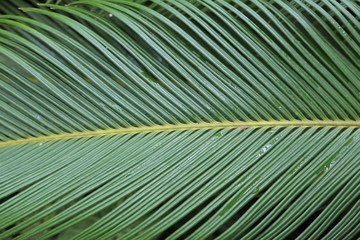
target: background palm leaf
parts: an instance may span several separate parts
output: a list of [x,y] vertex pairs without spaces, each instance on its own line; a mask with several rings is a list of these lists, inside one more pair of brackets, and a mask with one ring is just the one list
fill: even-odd
[[154,0],[150,1],[108,0],[52,1],[36,6],[37,1],[13,1],[0,3],[0,58],[0,239],[296,239],[353,239],[360,236],[360,131],[360,59],[359,4],[355,1],[303,1],[176,0]]

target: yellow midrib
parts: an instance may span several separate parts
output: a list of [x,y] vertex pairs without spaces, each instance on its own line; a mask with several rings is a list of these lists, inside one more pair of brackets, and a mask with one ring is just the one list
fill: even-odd
[[230,128],[240,128],[244,129],[249,128],[272,127],[342,127],[349,128],[347,127],[360,128],[360,121],[301,121],[297,120],[291,121],[284,120],[282,121],[247,121],[223,122],[201,123],[195,123],[170,125],[162,125],[148,126],[124,128],[91,131],[68,133],[22,139],[0,142],[0,146],[5,146],[28,143],[33,143],[54,140],[58,140],[74,138],[91,137],[109,135],[123,134],[138,133],[151,132],[174,131],[192,130]]

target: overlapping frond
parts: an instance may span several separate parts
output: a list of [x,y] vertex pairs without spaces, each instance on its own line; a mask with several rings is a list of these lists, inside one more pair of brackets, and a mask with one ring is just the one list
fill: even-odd
[[172,0],[131,1],[127,0],[81,0],[77,1],[49,1],[34,8],[36,1],[4,2],[0,21],[0,239],[283,239],[353,239],[360,235],[360,131],[360,5],[353,1],[306,1]]

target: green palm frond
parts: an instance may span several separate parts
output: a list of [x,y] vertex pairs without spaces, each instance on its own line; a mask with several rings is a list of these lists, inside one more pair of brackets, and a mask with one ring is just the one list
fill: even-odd
[[267,239],[355,239],[360,237],[360,5],[357,1],[273,0],[269,1],[211,0],[107,0],[49,1],[45,2],[13,0],[0,2],[0,182],[0,239]]

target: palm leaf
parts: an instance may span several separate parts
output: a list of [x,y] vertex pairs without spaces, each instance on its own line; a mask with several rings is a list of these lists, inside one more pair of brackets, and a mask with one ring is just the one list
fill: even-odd
[[36,1],[1,1],[0,30],[0,160],[0,239],[354,239],[360,237],[360,35],[359,26],[360,6],[358,2],[345,0],[308,1],[302,0],[285,1],[193,0],[106,0],[52,1],[36,6]]

